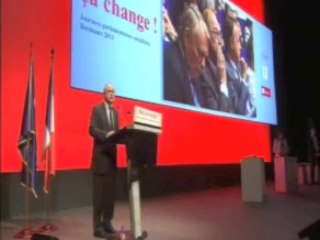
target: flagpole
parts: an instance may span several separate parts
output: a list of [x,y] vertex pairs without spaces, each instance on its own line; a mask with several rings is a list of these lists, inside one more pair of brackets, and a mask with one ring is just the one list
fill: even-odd
[[[29,194],[30,178],[29,173],[30,169],[27,162],[26,171],[26,185],[25,189],[26,201],[26,205],[25,222],[25,234],[28,235],[32,235],[33,233],[34,232],[30,229],[28,228],[30,227],[29,218],[30,205],[29,200],[30,202]],[[29,149],[29,159],[31,159],[31,152]],[[28,144],[29,146],[29,143]]]
[[[50,208],[51,193],[51,189],[50,187],[50,192],[49,190],[46,194],[46,222],[47,230],[51,229],[55,226],[50,225],[50,214],[51,206]],[[46,165],[48,169],[46,169],[46,173],[49,175],[48,180],[49,181],[48,184],[51,185],[50,171],[49,162],[47,161]],[[51,49],[51,67],[52,67],[51,71],[53,71],[54,63],[54,49]],[[50,153],[48,154],[52,155],[52,149],[50,149]],[[53,231],[54,231],[57,229],[55,228]],[[49,90],[50,92],[50,87]]]
[[[24,168],[26,168],[26,177],[25,196],[25,218],[24,229],[23,229],[14,236],[14,238],[19,239],[28,237],[32,236],[35,232],[31,227],[30,229],[30,219],[29,215],[30,211],[30,200],[29,196],[30,174],[30,169],[28,164],[26,162]],[[29,157],[31,157],[31,151],[29,151]],[[28,143],[27,143],[28,145],[30,144]]]
[[[29,163],[31,158],[32,158],[32,150],[31,152],[28,146],[29,152],[28,156],[29,160],[26,165],[26,186],[25,191],[26,189],[26,205],[25,230],[26,235],[28,235],[28,231],[31,236],[33,233],[31,229],[28,228],[30,227],[29,218],[30,205],[29,200],[30,202],[29,195],[29,189],[28,189],[30,185],[29,171],[30,171]],[[33,45],[34,44],[30,43],[30,58],[32,62],[33,60]],[[31,86],[32,88],[32,84],[30,80],[29,81],[29,96],[31,95],[30,92],[32,91]],[[28,119],[30,119],[30,116],[28,116]],[[30,110],[29,113],[30,114],[31,114]],[[28,142],[27,144],[30,146]]]
[[[46,200],[46,224],[40,228],[38,232],[40,233],[49,232],[53,232],[57,230],[59,228],[51,223],[51,191],[47,191],[49,192],[45,193],[46,197],[45,196]],[[49,184],[51,185],[51,180]]]
[[[53,232],[59,229],[58,228],[58,227],[52,224],[51,225],[51,177],[49,174],[49,180],[48,178],[49,183],[48,183],[50,190],[50,191],[46,192],[45,191],[46,199],[46,224],[42,227],[40,228],[39,232]],[[47,164],[46,168],[48,168],[49,164]],[[45,170],[48,171],[48,169]]]
[[[28,148],[33,146],[30,145],[31,137],[30,138],[27,142],[28,156],[28,161],[25,161],[24,165],[26,176],[25,197],[25,228],[15,235],[14,237],[18,239],[33,236],[34,232],[30,227],[29,215],[30,209],[29,189],[30,187],[30,172],[31,170],[29,164],[30,160],[32,157],[32,151]],[[32,53],[33,49],[33,45],[34,44],[30,43],[30,59],[32,62],[33,55]],[[28,84],[29,84],[28,89],[29,93],[29,96],[31,96],[30,92],[32,91],[31,86],[32,88],[32,84],[31,79],[29,79]],[[30,114],[30,111],[28,111],[28,114]],[[30,116],[28,116],[28,119],[30,119]],[[30,132],[29,134],[34,134]],[[27,100],[30,101],[30,99]]]
[[[39,229],[39,232],[53,232],[55,231],[59,228],[51,223],[51,181],[52,177],[50,172],[51,168],[50,164],[53,164],[47,159],[52,156],[54,149],[51,148],[47,154],[50,156],[45,156],[46,160],[45,165],[44,179],[45,183],[44,190],[45,188],[45,192],[46,217],[46,224]],[[54,56],[55,52],[54,49],[51,49],[51,71],[54,71]],[[49,91],[50,91],[51,87],[48,87]],[[50,189],[48,192],[46,188]],[[49,73],[53,75],[53,72]],[[50,79],[51,82],[54,79]],[[45,175],[48,174],[48,176]],[[47,183],[45,182],[48,181]]]

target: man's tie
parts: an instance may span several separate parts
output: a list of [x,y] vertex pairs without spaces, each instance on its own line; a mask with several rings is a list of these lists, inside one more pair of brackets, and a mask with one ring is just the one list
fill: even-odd
[[114,128],[114,120],[113,111],[111,106],[109,106],[109,110],[110,120],[110,124],[112,131]]
[[196,87],[196,82],[197,80],[192,79],[190,80],[191,92],[192,96],[194,100],[194,105],[200,107],[200,103],[197,90]]
[[237,86],[237,90],[239,93],[241,86],[241,77],[240,68],[237,68],[236,72],[237,74],[237,81],[236,82]]

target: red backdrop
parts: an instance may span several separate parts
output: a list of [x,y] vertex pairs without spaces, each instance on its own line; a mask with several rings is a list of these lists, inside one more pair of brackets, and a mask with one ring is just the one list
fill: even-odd
[[[90,167],[92,141],[88,133],[89,120],[92,106],[101,102],[103,98],[98,94],[77,90],[70,87],[71,7],[71,1],[58,0],[54,1],[32,0],[27,1],[15,0],[3,0],[2,5],[2,23],[1,55],[2,59],[1,94],[1,121],[1,172],[18,172],[21,167],[21,158],[17,149],[21,123],[28,76],[29,56],[29,44],[33,42],[36,77],[36,100],[39,160],[43,143],[45,121],[45,113],[50,64],[50,50],[53,46],[56,51],[56,90],[55,94],[56,104],[56,160],[58,169],[86,169]],[[163,113],[163,133],[160,138],[159,149],[159,165],[204,164],[239,163],[242,158],[252,154],[262,156],[267,160],[271,158],[270,145],[270,131],[269,126],[261,124],[207,115],[123,99],[118,99],[117,104],[125,114],[135,104],[149,108]],[[263,0],[234,0],[234,2],[261,22],[264,22],[264,11]],[[120,166],[124,165],[125,161],[124,150],[120,149]],[[122,125],[129,120],[122,115]]]

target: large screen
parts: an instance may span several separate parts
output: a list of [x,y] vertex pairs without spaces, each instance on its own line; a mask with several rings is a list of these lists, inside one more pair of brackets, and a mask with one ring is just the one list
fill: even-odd
[[[108,0],[73,0],[72,11],[71,82],[72,87],[97,92],[101,92],[105,83],[109,83],[115,86],[117,95],[122,97],[217,115],[248,120],[270,124],[277,124],[273,63],[272,32],[231,2],[215,0],[209,1],[201,1],[197,4],[192,1]],[[201,32],[205,32],[206,40],[201,42]],[[219,47],[217,51],[214,46],[215,39]],[[191,23],[194,19],[196,24]]]
[[[3,2],[1,10],[1,42],[3,46],[0,53],[2,61],[0,88],[1,92],[1,120],[0,171],[7,173],[16,173],[21,171],[22,160],[17,147],[23,120],[23,112],[29,76],[30,47],[30,40],[33,44],[33,54],[35,66],[36,106],[37,133],[39,156],[39,168],[43,170],[42,157],[45,134],[46,109],[51,58],[50,52],[53,47],[55,51],[54,63],[55,75],[55,115],[56,119],[55,152],[57,170],[89,169],[91,164],[92,146],[93,142],[88,132],[92,108],[103,100],[98,86],[96,91],[83,91],[70,87],[71,55],[72,1],[53,1],[33,0],[27,1],[11,0]],[[131,111],[136,105],[156,111],[163,114],[163,132],[159,138],[158,161],[158,166],[204,165],[219,164],[239,164],[242,159],[248,156],[257,156],[263,158],[267,161],[271,160],[270,133],[270,127],[266,124],[216,116],[162,105],[122,98],[116,98],[121,125],[130,124],[130,115],[126,112]],[[264,22],[264,0],[232,0],[260,21]],[[178,19],[180,8],[175,5],[176,1],[170,2],[166,0],[165,5],[174,25]],[[126,153],[124,148],[120,147],[118,162],[121,167],[126,166]],[[84,42],[80,47],[91,49],[93,55],[98,41],[94,38],[93,42]],[[94,58],[89,55],[80,57],[89,65]],[[154,58],[144,59],[144,64],[148,67]],[[96,0],[88,0],[86,7],[83,11],[90,10],[90,4]],[[111,78],[106,73],[101,86]],[[105,70],[113,71],[109,62],[105,66]],[[171,43],[166,40],[162,51]],[[98,0],[98,8],[102,7],[102,0]],[[88,81],[94,80],[92,71]],[[141,0],[130,0],[140,4]],[[102,60],[108,60],[108,54]],[[124,75],[128,68],[123,68]],[[143,85],[139,90],[144,91]],[[11,101],[14,95],[16,100]],[[119,58],[113,58],[114,62]],[[156,25],[160,24],[158,19]],[[229,150],[232,145],[232,151]]]

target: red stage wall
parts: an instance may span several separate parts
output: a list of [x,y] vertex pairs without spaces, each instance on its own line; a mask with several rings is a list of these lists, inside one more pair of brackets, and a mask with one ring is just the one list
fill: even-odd
[[[50,65],[50,50],[53,46],[56,51],[56,66],[55,70],[56,82],[56,160],[58,169],[86,169],[90,167],[92,140],[88,133],[89,120],[92,106],[101,102],[103,97],[98,94],[77,90],[70,87],[71,7],[71,1],[57,0],[53,1],[33,0],[24,1],[18,0],[2,0],[2,38],[1,55],[2,59],[1,92],[1,101],[2,107],[1,118],[1,172],[18,172],[21,167],[21,158],[17,149],[28,77],[29,57],[29,44],[33,42],[36,77],[36,100],[39,160],[42,152],[45,122],[45,113]],[[163,113],[163,133],[160,138],[159,155],[159,165],[239,163],[242,158],[252,154],[262,156],[267,160],[271,158],[270,145],[270,131],[269,126],[261,124],[207,115],[123,99],[118,99],[117,105],[121,108],[123,125],[127,122],[126,112],[135,104],[159,111]],[[263,0],[234,0],[234,2],[257,19],[264,22]],[[120,152],[120,163],[122,167],[125,161],[123,148]]]

